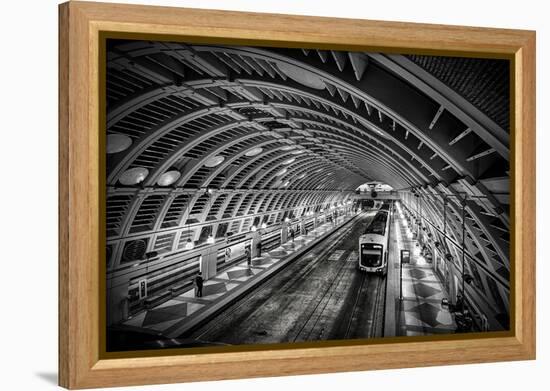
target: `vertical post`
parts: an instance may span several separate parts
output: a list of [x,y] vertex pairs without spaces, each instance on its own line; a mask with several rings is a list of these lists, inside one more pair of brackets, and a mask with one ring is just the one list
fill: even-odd
[[400,252],[400,301],[404,300],[403,295],[403,281],[402,277],[403,271],[403,263],[410,263],[410,250],[405,250],[401,249]]
[[447,209],[447,199],[446,195],[443,195],[443,231],[442,246],[444,255],[443,260],[445,264],[445,269],[446,271],[449,267],[448,262],[446,258],[447,252],[447,246],[446,241],[447,237],[446,230],[447,222],[446,224],[447,218],[446,219]]
[[462,202],[462,313],[464,316],[465,312],[465,257],[465,212],[466,198],[464,198]]
[[417,202],[416,203],[416,215],[417,213],[416,220],[416,239],[418,242],[420,235],[420,217],[419,204],[420,198],[419,194],[415,194]]
[[443,229],[444,239],[446,239],[446,211],[447,199],[445,195],[443,197]]
[[403,259],[402,259],[403,257],[401,252],[400,261],[400,295],[399,297],[401,301],[403,300],[402,283],[402,279],[403,261],[402,263]]

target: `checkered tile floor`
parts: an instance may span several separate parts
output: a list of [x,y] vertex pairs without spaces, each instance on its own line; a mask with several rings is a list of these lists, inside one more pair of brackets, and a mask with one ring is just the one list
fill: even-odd
[[198,311],[203,311],[233,289],[268,269],[283,259],[291,255],[296,251],[307,245],[318,237],[335,228],[331,223],[326,223],[309,232],[306,236],[296,236],[294,242],[290,241],[252,260],[252,264],[249,269],[246,261],[236,265],[204,282],[202,298],[195,297],[194,288],[149,310],[145,310],[122,323],[123,325],[147,329],[163,333],[168,330],[175,328],[186,322],[186,318]]
[[[412,336],[437,334],[454,333],[455,329],[455,323],[449,311],[441,307],[441,300],[448,296],[439,278],[435,273],[431,264],[427,263],[420,257],[413,257],[411,264],[403,266],[403,298],[401,310],[401,331],[402,335]],[[403,232],[402,233],[403,243],[407,243]],[[411,254],[414,249],[410,246]]]

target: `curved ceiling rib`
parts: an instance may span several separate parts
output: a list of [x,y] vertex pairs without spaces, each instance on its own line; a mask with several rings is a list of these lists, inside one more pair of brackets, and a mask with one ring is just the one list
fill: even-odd
[[468,250],[487,273],[509,273],[509,251],[506,245],[506,232],[509,222],[509,134],[481,111],[406,57],[396,55],[310,50],[192,45],[178,43],[112,40],[107,47],[107,141],[117,142],[107,160],[107,198],[108,222],[113,228],[108,237],[108,245],[115,247],[113,265],[119,263],[125,243],[136,238],[147,239],[147,250],[154,250],[158,234],[175,233],[172,251],[180,251],[179,237],[198,240],[203,226],[212,226],[212,233],[224,222],[238,230],[247,229],[255,218],[277,224],[288,213],[298,214],[321,209],[348,199],[359,185],[371,181],[384,182],[405,193],[414,189],[423,199],[426,215],[434,225],[432,233],[440,236],[442,199],[447,196],[452,219],[450,237],[459,240],[460,198],[466,197]]

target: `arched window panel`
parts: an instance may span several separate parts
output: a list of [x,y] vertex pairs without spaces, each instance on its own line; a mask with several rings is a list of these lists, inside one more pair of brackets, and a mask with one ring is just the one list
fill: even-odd
[[162,194],[153,194],[144,199],[144,200],[141,204],[138,211],[135,216],[132,222],[130,229],[130,233],[135,233],[147,231],[152,230],[157,217],[161,207],[166,199],[166,195]]
[[209,203],[210,197],[209,195],[205,193],[205,194],[201,195],[196,201],[190,211],[188,223],[197,222],[199,217],[203,212],[208,203]]
[[274,157],[278,155],[281,152],[274,150],[264,155],[259,158],[248,158],[248,160],[243,161],[243,166],[240,167],[238,171],[227,185],[226,187],[235,188],[239,184],[249,175],[255,170],[257,169]]
[[259,202],[263,195],[262,193],[258,193],[254,195],[253,199],[250,204],[247,214],[252,214],[256,213],[257,209],[259,206]]
[[248,218],[244,220],[241,230],[241,232],[248,232],[250,229],[252,225],[252,218]]
[[130,95],[137,94],[146,89],[151,87],[154,83],[138,73],[126,68],[122,71],[112,67],[109,67],[109,78],[107,78],[107,84],[106,89],[108,105],[113,105]]
[[171,233],[161,234],[157,235],[157,237],[154,246],[154,251],[156,251],[160,253],[168,252],[172,250],[172,249],[176,234],[175,232],[169,232]]
[[187,245],[188,240],[194,241],[194,239],[196,232],[196,228],[189,228],[191,229],[186,229],[182,231],[180,237],[178,241],[177,249],[180,250],[185,249],[186,243]]
[[115,133],[127,135],[135,141],[161,123],[180,114],[178,113],[189,111],[197,107],[196,102],[189,98],[176,95],[168,95],[136,109],[125,116],[108,127],[108,133]]
[[246,194],[241,203],[236,213],[236,216],[241,216],[245,215],[245,213],[251,200],[254,195],[253,193],[249,193],[247,194]]
[[278,213],[273,213],[269,215],[269,217],[268,224],[271,225],[276,223],[277,219],[277,217]]
[[267,208],[267,205],[274,196],[275,198],[275,194],[265,193],[263,193],[262,196],[262,201],[258,209],[258,213],[263,213],[267,211],[266,206]]
[[241,198],[243,194],[237,194],[233,195],[228,204],[223,214],[222,218],[228,218],[232,217],[233,213],[234,210],[238,202]]
[[242,222],[242,219],[238,219],[240,220],[235,220],[231,223],[230,232],[235,235],[236,233],[237,235],[240,231],[240,227]]
[[107,198],[106,205],[106,234],[108,238],[119,235],[123,219],[126,215],[129,206],[134,196],[133,194],[126,194],[122,195],[114,195]]
[[183,186],[184,188],[197,189],[201,187],[204,181],[207,177],[209,175],[214,171],[215,167],[209,167],[203,166],[198,168],[195,172],[187,181]]
[[208,225],[202,227],[197,243],[198,245],[206,243],[207,240],[210,235],[213,235],[213,231],[214,227],[213,225]]
[[215,237],[217,238],[221,238],[225,236],[228,231],[229,225],[229,223],[228,222],[224,222],[219,224],[216,230],[216,233]]
[[206,220],[208,221],[217,219],[217,214],[219,213],[220,209],[227,198],[227,194],[222,194],[218,196],[217,196],[210,209],[207,216]]
[[[207,117],[200,117],[190,121],[174,129],[160,137],[149,145],[132,163],[130,167],[144,167],[151,170],[158,166],[167,156],[173,152],[187,141],[201,132],[206,128],[214,124],[223,124],[232,120],[220,112],[220,114],[212,114]],[[189,157],[199,157],[196,152],[193,154],[188,154]]]
[[170,205],[161,224],[161,228],[167,228],[174,227],[179,225],[182,218],[188,205],[190,197],[188,194],[181,194],[174,198],[174,199]]

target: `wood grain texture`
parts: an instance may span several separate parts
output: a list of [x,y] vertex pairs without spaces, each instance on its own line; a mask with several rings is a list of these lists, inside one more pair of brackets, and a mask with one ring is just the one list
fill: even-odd
[[[59,111],[59,325],[59,383],[66,388],[82,388],[316,373],[528,359],[535,358],[535,33],[528,31],[294,16],[78,2],[60,4]],[[159,39],[200,40],[295,47],[312,47],[355,50],[369,50],[447,55],[492,56],[512,59],[515,66],[513,73],[513,170],[512,249],[514,266],[512,276],[514,331],[507,336],[487,338],[480,335],[467,339],[455,338],[425,342],[412,339],[395,339],[388,343],[376,343],[323,347],[315,346],[220,353],[208,353],[153,357],[101,359],[99,298],[100,294],[100,228],[105,224],[98,212],[100,204],[100,154],[103,150],[99,140],[99,34],[106,31],[134,34],[157,34]]]

